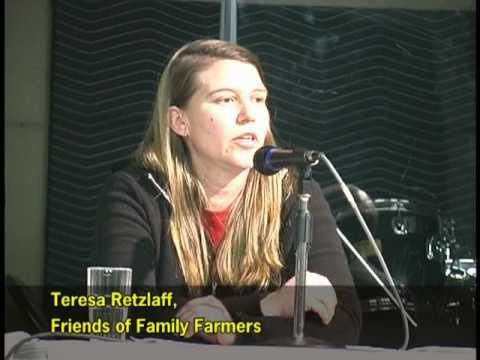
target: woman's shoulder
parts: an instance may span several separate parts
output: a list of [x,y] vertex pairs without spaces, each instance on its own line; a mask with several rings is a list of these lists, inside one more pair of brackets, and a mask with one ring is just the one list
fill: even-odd
[[300,189],[300,185],[303,185],[303,192],[308,194],[312,197],[316,197],[319,196],[323,197],[323,192],[319,183],[319,182],[312,178],[309,179],[301,184],[299,179],[295,178],[293,184],[288,192],[286,192],[286,196],[283,201],[284,207],[290,208],[296,204],[298,197]]
[[120,189],[134,193],[142,197],[146,196],[150,198],[156,199],[160,196],[170,201],[164,176],[157,171],[152,170],[136,163],[129,162],[121,166],[115,167],[106,182],[106,188],[114,189],[112,188]]

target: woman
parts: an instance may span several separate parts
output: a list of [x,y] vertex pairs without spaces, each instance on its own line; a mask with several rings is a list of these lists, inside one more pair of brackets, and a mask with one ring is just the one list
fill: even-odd
[[[182,321],[191,323],[201,317],[213,321],[239,322],[258,321],[261,325],[261,331],[238,333],[211,333],[191,326],[185,336],[208,342],[224,344],[256,342],[291,336],[294,296],[295,231],[294,227],[296,178],[293,171],[284,171],[272,176],[261,175],[252,168],[254,152],[266,144],[274,144],[266,102],[268,93],[262,69],[256,56],[241,46],[217,40],[198,40],[184,46],[175,53],[167,64],[160,81],[152,119],[131,166],[114,174],[109,180],[100,201],[97,223],[98,263],[102,265],[133,267],[135,289],[175,288],[178,307],[173,314],[166,309],[150,309],[146,317],[159,319],[174,315]],[[306,318],[305,335],[341,344],[354,343],[358,340],[360,325],[360,310],[343,249],[336,235],[333,217],[317,183],[312,181],[310,207],[315,223],[307,276]]]

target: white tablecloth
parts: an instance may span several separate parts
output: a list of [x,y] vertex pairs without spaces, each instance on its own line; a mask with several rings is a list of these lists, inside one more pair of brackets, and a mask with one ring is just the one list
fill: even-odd
[[[13,359],[58,360],[85,360],[89,359],[102,360],[163,360],[183,359],[206,360],[232,360],[279,359],[304,360],[309,359],[322,360],[326,359],[353,360],[470,360],[476,359],[476,348],[438,347],[434,346],[414,348],[406,351],[362,346],[354,346],[341,349],[296,348],[276,346],[223,346],[183,343],[165,340],[117,343],[98,341],[66,340],[33,340],[24,345]],[[6,333],[5,338],[5,353],[20,339],[29,335],[24,333]]]

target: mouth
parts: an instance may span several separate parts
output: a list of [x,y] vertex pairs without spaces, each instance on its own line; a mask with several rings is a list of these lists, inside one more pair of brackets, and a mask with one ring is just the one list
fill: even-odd
[[258,140],[257,136],[253,133],[245,133],[241,135],[235,138],[234,137],[234,142],[239,145],[243,147],[247,147],[249,148],[257,146]]
[[256,141],[257,139],[257,138],[256,134],[252,133],[245,133],[235,138],[236,139],[240,139]]

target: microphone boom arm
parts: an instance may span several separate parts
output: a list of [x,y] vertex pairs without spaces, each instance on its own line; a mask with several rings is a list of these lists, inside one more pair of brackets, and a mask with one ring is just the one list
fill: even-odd
[[393,292],[398,301],[400,313],[404,327],[405,335],[404,342],[399,350],[406,350],[409,342],[409,327],[406,315],[407,313],[402,303],[402,299],[398,293],[396,286],[393,280],[383,257],[357,205],[351,192],[325,154],[321,151],[320,157],[327,166],[339,184],[344,194],[367,237],[374,250],[377,257],[389,283],[392,287]]
[[[336,231],[339,236],[344,243],[360,262],[375,280],[382,288],[387,294],[395,305],[400,308],[397,300],[378,276],[371,268],[368,264],[362,257],[341,230],[337,226]],[[406,314],[405,314],[407,318],[414,327],[417,327],[418,325],[410,316],[407,312]]]

